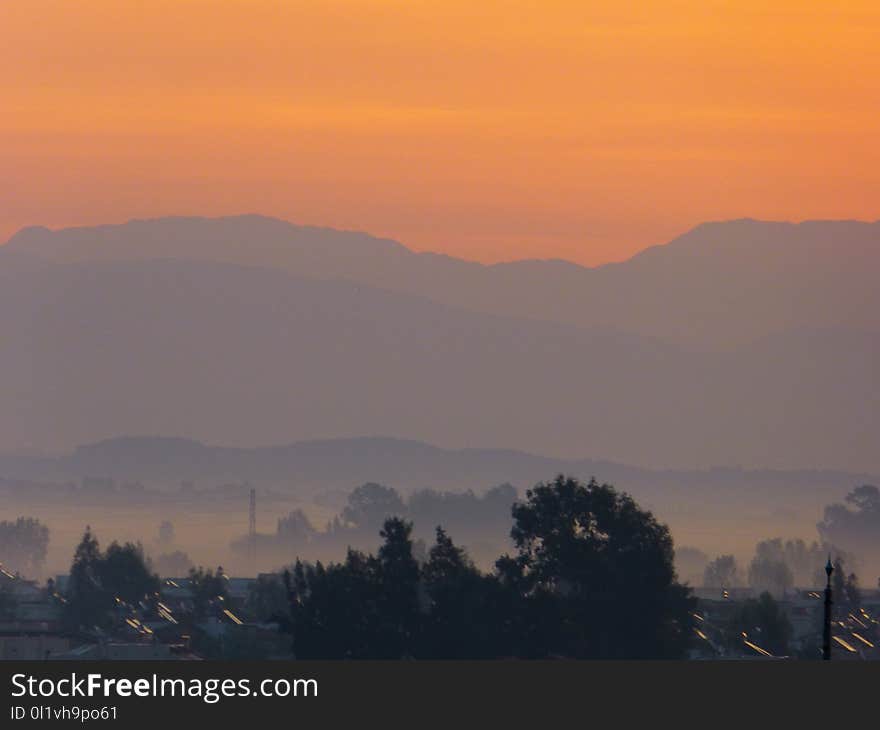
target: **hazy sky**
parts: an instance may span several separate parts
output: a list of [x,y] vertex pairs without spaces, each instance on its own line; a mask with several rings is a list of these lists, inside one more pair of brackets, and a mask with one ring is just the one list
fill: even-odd
[[0,0],[0,241],[24,224],[86,224],[160,215],[260,212],[303,222],[361,229],[397,238],[413,247],[484,260],[560,256],[588,263],[619,259],[705,220],[746,216],[779,219],[880,217],[880,52],[880,2],[868,0],[831,3],[812,0],[602,0],[476,2],[472,0]]

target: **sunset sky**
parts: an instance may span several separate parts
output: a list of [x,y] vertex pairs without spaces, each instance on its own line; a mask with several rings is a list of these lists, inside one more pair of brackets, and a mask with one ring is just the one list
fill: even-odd
[[869,0],[831,3],[808,0],[644,0],[503,2],[386,0],[1,0],[0,22],[0,241],[24,225],[89,224],[174,214],[215,215],[257,211],[298,222],[364,230],[396,238],[410,246],[485,261],[561,256],[589,264],[623,258],[710,218],[880,218],[880,2]]

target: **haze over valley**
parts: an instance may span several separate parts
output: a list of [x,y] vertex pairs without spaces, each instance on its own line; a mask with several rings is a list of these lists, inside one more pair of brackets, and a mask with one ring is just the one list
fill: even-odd
[[[22,230],[0,249],[0,452],[0,483],[10,516],[33,513],[52,528],[50,568],[61,572],[87,521],[106,539],[139,539],[158,556],[157,525],[173,521],[178,546],[197,562],[223,559],[235,570],[254,568],[235,543],[246,531],[248,490],[258,492],[259,533],[267,535],[259,569],[276,568],[300,550],[325,559],[338,557],[353,533],[322,543],[318,534],[346,509],[352,490],[368,481],[394,488],[404,501],[417,493],[474,493],[475,502],[420,497],[411,508],[420,537],[430,536],[433,510],[451,509],[474,556],[485,563],[507,546],[510,493],[482,501],[489,489],[508,483],[518,494],[558,472],[613,482],[670,524],[678,545],[746,557],[757,540],[778,535],[814,541],[824,508],[860,484],[880,482],[877,374],[880,370],[880,224],[851,222],[768,223],[748,220],[706,224],[620,264],[589,268],[554,260],[487,265],[412,251],[397,242],[250,215],[224,218],[166,218],[90,228]],[[305,543],[283,542],[278,521],[301,509],[311,524]]]
[[836,223],[779,224],[741,221],[703,225],[667,245],[646,251],[626,263],[589,269],[561,262],[540,261],[488,266],[412,252],[395,243],[357,234],[305,228],[253,215],[221,219],[164,219],[88,229],[26,229],[0,250],[0,326],[6,354],[0,366],[4,413],[0,420],[2,450],[58,451],[121,435],[180,436],[228,446],[263,446],[313,438],[378,435],[417,439],[444,446],[516,448],[554,456],[603,458],[641,466],[690,468],[723,465],[880,471],[880,452],[876,448],[878,400],[880,224]]

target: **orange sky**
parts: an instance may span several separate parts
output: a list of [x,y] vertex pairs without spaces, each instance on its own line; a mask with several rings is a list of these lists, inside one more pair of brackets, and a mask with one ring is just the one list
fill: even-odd
[[869,0],[833,3],[807,0],[482,1],[456,0],[1,0],[0,5],[0,241],[24,224],[87,224],[161,215],[260,212],[300,222],[360,229],[397,238],[410,246],[488,261],[528,257],[565,257],[588,263],[620,259],[704,220],[747,216],[772,219],[880,218],[880,2]]

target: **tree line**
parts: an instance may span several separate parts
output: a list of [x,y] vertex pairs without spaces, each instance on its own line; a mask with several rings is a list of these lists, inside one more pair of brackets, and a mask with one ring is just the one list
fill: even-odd
[[[673,543],[668,529],[626,494],[594,480],[586,483],[561,475],[549,482],[536,485],[512,506],[512,551],[499,557],[491,571],[482,572],[443,527],[437,527],[432,545],[420,560],[414,552],[413,524],[399,515],[385,518],[380,531],[381,544],[375,554],[349,549],[343,562],[323,564],[297,561],[278,580],[265,577],[255,583],[246,608],[256,620],[274,620],[297,658],[399,659],[404,658],[679,658],[685,655],[692,637],[695,602],[688,588],[678,582],[673,565]],[[70,578],[67,613],[73,624],[89,626],[117,599],[133,603],[149,601],[157,585],[138,546],[113,544],[102,554],[88,532],[75,556]],[[197,598],[193,610],[205,615],[224,590],[220,575],[199,569],[191,573]]]
[[[422,556],[429,541],[433,539],[433,527],[439,524],[468,542],[486,543],[505,533],[510,517],[510,510],[517,497],[516,489],[509,484],[497,485],[480,496],[469,490],[464,492],[445,492],[428,489],[416,491],[405,497],[392,487],[374,483],[366,483],[353,490],[348,496],[345,506],[321,528],[314,525],[303,509],[296,509],[277,520],[276,531],[270,534],[245,535],[232,541],[232,551],[244,554],[253,548],[259,555],[270,556],[299,551],[306,552],[313,556],[331,554],[349,545],[373,545],[387,516],[399,516],[412,523],[417,552]],[[478,556],[481,560],[487,557],[485,546]],[[490,553],[490,558],[498,553]]]
[[673,545],[668,529],[626,495],[594,480],[586,484],[563,477],[535,486],[512,508],[514,553],[500,556],[493,572],[481,573],[441,527],[422,565],[412,555],[411,524],[397,517],[386,521],[381,534],[384,541],[375,556],[351,549],[343,563],[324,566],[297,562],[288,581],[291,600],[290,627],[295,655],[304,658],[577,658],[682,658],[691,640],[694,602],[688,588],[678,583],[673,567]]

